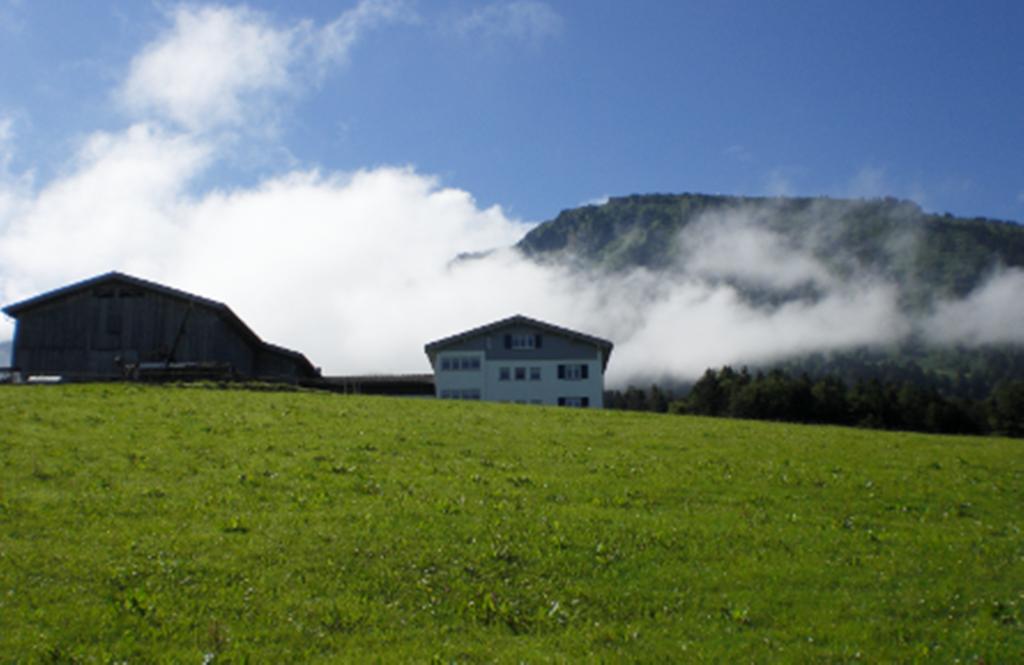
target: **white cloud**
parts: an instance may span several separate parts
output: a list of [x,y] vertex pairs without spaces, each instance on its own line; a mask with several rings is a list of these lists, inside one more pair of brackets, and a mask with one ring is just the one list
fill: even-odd
[[[187,135],[169,134],[148,125],[136,125],[120,134],[97,133],[88,140],[62,176],[35,192],[24,192],[0,222],[0,295],[5,303],[115,268],[225,301],[265,338],[300,349],[333,372],[423,370],[422,344],[432,335],[439,336],[479,322],[479,317],[502,317],[509,306],[527,307],[534,299],[521,294],[543,292],[538,271],[503,253],[486,262],[449,266],[456,253],[510,246],[527,227],[507,218],[499,208],[480,209],[466,192],[441,186],[437,180],[406,168],[384,168],[347,174],[322,175],[314,171],[292,171],[250,187],[189,196],[188,185],[211,163],[213,147]],[[508,278],[518,285],[504,298],[495,298],[493,289]],[[9,323],[0,338],[9,337]]]
[[8,190],[11,202],[0,224],[3,234],[0,244],[0,260],[7,283],[3,294],[9,297],[25,295],[24,288],[118,266],[137,270],[151,268],[158,246],[168,247],[176,233],[170,213],[185,200],[184,189],[191,177],[208,162],[209,149],[184,136],[166,134],[148,125],[136,125],[120,134],[97,133],[88,139],[69,166],[66,175],[47,184],[39,192]]
[[364,0],[320,30],[307,21],[284,27],[275,25],[266,14],[243,7],[181,5],[170,12],[171,26],[133,60],[126,80],[118,92],[119,99],[130,110],[145,117],[157,116],[194,133],[226,126],[241,127],[254,122],[263,122],[275,95],[299,89],[320,74],[327,65],[344,64],[359,35],[368,28],[401,15],[405,5],[395,0]]
[[[696,378],[706,367],[762,362],[807,352],[887,344],[906,336],[912,324],[900,310],[896,285],[863,278],[838,281],[808,252],[757,225],[758,210],[745,209],[698,219],[680,238],[681,262],[665,273],[639,270],[609,277],[573,273],[563,268],[533,264],[507,249],[476,260],[452,261],[460,253],[509,247],[530,227],[507,217],[499,207],[480,208],[470,194],[410,168],[385,167],[340,174],[294,169],[248,187],[192,193],[189,188],[215,159],[221,144],[139,123],[120,133],[97,133],[87,140],[60,176],[38,189],[8,189],[11,204],[0,208],[0,295],[4,304],[114,268],[226,302],[265,339],[302,351],[329,374],[427,371],[423,345],[428,341],[518,312],[609,338],[617,344],[608,374],[609,386],[665,378]],[[1024,287],[1024,271],[1006,271],[963,301],[940,306],[927,326],[934,341],[983,343],[1020,339],[1024,321],[1014,298]],[[740,296],[735,281],[784,290],[813,283],[816,295],[773,305],[749,303]],[[10,322],[0,323],[0,339],[10,337]]]
[[856,289],[840,289],[817,301],[797,301],[773,308],[756,308],[745,302],[733,288],[694,281],[682,281],[670,288],[664,297],[645,307],[635,332],[618,345],[609,377],[612,382],[622,384],[640,379],[655,380],[667,377],[696,379],[706,368],[732,364],[766,362],[804,353],[885,344],[899,339],[909,330],[908,323],[898,309],[895,289],[879,285]]
[[[610,338],[617,344],[608,380],[615,385],[643,377],[694,377],[710,365],[764,359],[808,349],[826,349],[887,340],[900,332],[901,319],[886,288],[831,288],[822,299],[770,308],[752,307],[710,273],[736,269],[731,263],[707,263],[686,273],[656,274],[641,270],[611,278],[574,274],[563,268],[537,265],[506,249],[479,259],[452,262],[456,254],[512,246],[530,227],[507,217],[499,207],[481,209],[467,192],[442,185],[437,179],[408,168],[387,167],[344,174],[297,170],[264,180],[255,186],[190,195],[187,187],[213,161],[216,144],[138,124],[119,134],[98,133],[86,142],[63,176],[24,196],[0,223],[0,295],[5,303],[115,268],[226,302],[265,339],[302,351],[328,373],[413,372],[428,369],[422,347],[430,340],[518,312]],[[775,238],[757,236],[770,250],[748,257],[769,272],[800,261]],[[724,222],[717,232],[735,241],[744,227]],[[818,275],[814,263],[803,263],[799,277]],[[723,246],[713,237],[702,244],[705,249]]]
[[139,113],[154,113],[193,131],[225,124],[236,124],[243,121],[245,105],[258,93],[284,89],[289,83],[288,69],[294,57],[295,29],[281,30],[272,26],[264,15],[244,8],[179,6],[173,13],[173,26],[133,60],[128,78],[120,92],[122,98],[129,108]]
[[335,20],[327,25],[320,32],[314,32],[310,39],[313,45],[316,58],[320,64],[343,64],[347,61],[349,53],[360,35],[366,30],[385,22],[401,20],[415,20],[415,14],[404,0],[362,0],[353,9],[343,13]]
[[1010,343],[1015,344],[1024,343],[1024,309],[1021,305],[1020,293],[1024,293],[1024,269],[1009,269],[997,273],[963,299],[940,303],[924,325],[925,335],[930,341],[943,344],[957,344],[976,345]]
[[779,235],[757,224],[758,209],[741,209],[725,213],[709,214],[684,229],[680,236],[680,248],[683,253],[686,271],[705,280],[725,279],[752,286],[761,286],[776,290],[788,290],[807,285],[834,287],[834,280],[829,271],[804,247],[793,246]]
[[547,3],[537,0],[513,0],[506,2],[495,2],[479,7],[456,22],[455,30],[463,35],[478,34],[489,40],[500,39],[511,39],[530,42],[535,42],[560,34],[563,28],[564,19]]

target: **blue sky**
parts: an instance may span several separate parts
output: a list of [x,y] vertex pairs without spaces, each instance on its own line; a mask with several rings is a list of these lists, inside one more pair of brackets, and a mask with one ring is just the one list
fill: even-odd
[[[408,164],[470,193],[483,205],[499,204],[515,218],[538,222],[585,201],[634,192],[706,192],[851,196],[892,195],[916,199],[931,211],[1024,219],[1024,68],[1024,4],[1017,2],[450,2],[436,1],[396,4],[394,15],[366,28],[345,58],[296,88],[274,93],[275,132],[233,159],[223,158],[197,185],[230,187],[294,165],[339,170]],[[11,169],[35,171],[42,179],[63,168],[74,143],[97,129],[115,130],[131,119],[112,97],[135,56],[169,27],[176,5],[164,2],[57,3],[2,0],[0,12],[0,56],[5,64],[0,87],[0,117],[13,118]],[[286,30],[304,21],[325,26],[354,2],[249,2],[269,25]]]
[[[456,254],[512,246],[528,229],[567,208],[631,193],[672,192],[910,198],[933,211],[1024,221],[1024,2],[655,2],[507,0],[376,0],[213,3],[0,0],[0,304],[113,269],[223,300],[267,340],[301,350],[330,373],[425,371],[424,342],[518,312],[615,340],[614,378],[700,375],[704,367],[897,341],[915,325],[900,314],[896,287],[868,274],[848,284],[835,283],[811,256],[755,229],[740,215],[687,242],[701,244],[709,263],[678,278],[642,274],[596,282],[501,251],[472,264],[451,265]],[[939,304],[929,334],[944,343],[1023,342],[1024,314],[1016,305],[1024,271],[993,268],[992,280],[961,302]],[[753,308],[712,276],[738,273],[816,282],[828,298],[766,310]],[[15,322],[0,316],[0,340],[10,338]]]

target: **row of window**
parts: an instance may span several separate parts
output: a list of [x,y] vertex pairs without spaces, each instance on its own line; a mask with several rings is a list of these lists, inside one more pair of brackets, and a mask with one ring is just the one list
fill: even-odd
[[[441,390],[441,399],[481,400],[481,395],[479,389],[465,389],[457,390]],[[583,408],[589,407],[589,397],[559,397],[556,402],[559,406]],[[533,404],[538,405],[542,404],[542,400],[536,399],[532,399],[527,402],[527,400],[513,400],[519,404]]]
[[[479,356],[446,356],[441,359],[440,370],[445,371],[477,371],[481,369],[481,360]],[[499,381],[523,381],[528,379],[533,382],[542,380],[541,367],[499,367]],[[557,375],[560,380],[584,380],[589,378],[588,364],[558,364],[557,369]]]
[[530,350],[542,347],[542,336],[538,334],[506,334],[504,338],[504,345],[506,349],[521,350]]
[[527,380],[528,375],[530,381],[537,381],[541,380],[541,367],[517,367],[513,368],[505,367],[499,367],[499,381],[510,381],[513,376],[515,381],[520,381]]
[[[504,348],[514,350],[532,350],[542,348],[542,336],[538,334],[506,334],[504,338]],[[441,359],[442,370],[456,370],[479,369],[480,361],[478,356],[454,357],[449,356]]]
[[453,389],[451,390],[442,390],[440,395],[442,399],[481,400],[481,394],[479,389]]
[[[538,381],[542,379],[541,367],[517,367],[513,368],[507,367],[499,367],[499,381],[507,381],[511,380],[520,381],[527,380],[527,375],[530,381]],[[563,364],[558,366],[557,371],[558,378],[562,380],[583,380],[587,379],[589,375],[588,366],[585,364]]]
[[479,356],[450,356],[441,358],[441,371],[475,371],[480,369],[481,363]]
[[558,378],[565,380],[584,380],[588,378],[588,365],[584,364],[560,364],[558,367]]

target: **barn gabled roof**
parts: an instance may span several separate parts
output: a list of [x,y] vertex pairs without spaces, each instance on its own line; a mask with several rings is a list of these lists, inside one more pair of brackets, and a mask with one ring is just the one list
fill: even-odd
[[219,315],[247,339],[271,353],[288,356],[299,362],[312,373],[315,369],[308,359],[302,354],[264,341],[250,328],[224,303],[161,284],[116,271],[112,271],[49,291],[28,299],[3,307],[3,312],[16,319],[23,313],[52,302],[100,286],[111,284],[124,284],[157,293],[164,296],[205,307],[217,311]]
[[91,288],[109,283],[118,282],[157,292],[167,296],[204,305],[216,309],[228,309],[226,304],[147,280],[116,271],[106,273],[66,285],[2,308],[5,313],[15,318],[22,312]]
[[300,352],[273,344],[265,341],[261,341],[262,346],[265,351],[269,353],[288,357],[302,364],[310,373],[315,374],[319,373],[309,360]]
[[487,334],[506,327],[517,326],[529,326],[548,333],[568,338],[598,347],[602,354],[603,367],[606,368],[613,347],[613,343],[605,339],[593,336],[522,315],[518,314],[509,317],[425,344],[425,351],[432,362],[439,351],[446,347],[476,336]]

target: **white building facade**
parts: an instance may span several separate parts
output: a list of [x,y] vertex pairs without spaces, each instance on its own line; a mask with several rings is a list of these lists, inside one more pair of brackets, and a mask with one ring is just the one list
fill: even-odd
[[491,401],[597,408],[603,407],[604,374],[613,346],[609,341],[526,317],[518,315],[426,344],[425,349],[434,371],[436,397],[450,399],[474,399]]

